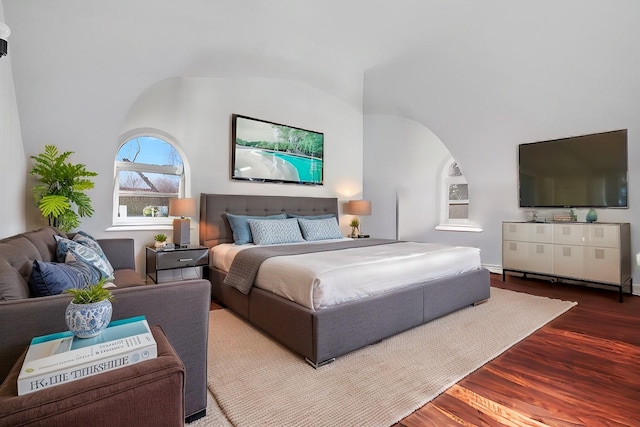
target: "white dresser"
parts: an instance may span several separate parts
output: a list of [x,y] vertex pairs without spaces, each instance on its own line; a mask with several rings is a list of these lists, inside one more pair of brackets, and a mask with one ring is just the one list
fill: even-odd
[[503,222],[502,242],[503,246],[503,282],[507,271],[536,274],[545,276],[597,283],[617,287],[619,291],[619,298],[622,303],[622,291],[624,286],[629,286],[629,293],[632,293],[630,234],[630,223],[558,223]]

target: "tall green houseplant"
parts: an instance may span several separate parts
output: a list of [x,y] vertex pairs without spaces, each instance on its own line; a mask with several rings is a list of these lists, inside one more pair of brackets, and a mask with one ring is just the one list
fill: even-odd
[[73,152],[67,151],[60,154],[55,145],[45,145],[45,151],[37,156],[31,156],[35,164],[30,173],[38,177],[39,183],[33,189],[35,201],[43,216],[48,219],[48,223],[62,231],[67,232],[79,226],[81,217],[91,217],[94,211],[91,205],[91,199],[84,192],[94,187],[94,182],[87,177],[96,177],[97,173],[89,171],[81,164],[72,164],[66,160]]

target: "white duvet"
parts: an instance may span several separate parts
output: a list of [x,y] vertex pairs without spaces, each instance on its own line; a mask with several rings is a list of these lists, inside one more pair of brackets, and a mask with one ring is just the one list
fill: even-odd
[[[412,242],[398,242],[398,243],[288,256],[279,256],[270,258],[263,262],[256,277],[255,286],[272,292],[313,310],[316,310],[380,293],[416,283],[458,274],[480,268],[480,249],[471,247],[449,246],[437,244]],[[244,245],[222,244],[212,248],[210,260],[213,266],[224,271],[228,272],[234,257],[239,251],[255,246],[252,244]]]

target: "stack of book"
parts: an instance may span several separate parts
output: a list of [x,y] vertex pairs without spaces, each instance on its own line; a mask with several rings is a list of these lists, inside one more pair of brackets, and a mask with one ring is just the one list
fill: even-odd
[[157,357],[157,346],[145,317],[140,316],[112,322],[98,337],[83,339],[75,337],[70,331],[33,338],[18,377],[18,395],[22,395],[57,385],[127,366]]

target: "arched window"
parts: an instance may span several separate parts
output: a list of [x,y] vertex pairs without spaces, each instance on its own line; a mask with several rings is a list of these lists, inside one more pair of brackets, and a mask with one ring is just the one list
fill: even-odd
[[154,132],[136,132],[126,137],[118,150],[115,161],[114,205],[113,220],[113,225],[171,225],[171,220],[168,216],[169,199],[186,197],[187,179],[185,161],[177,146],[169,136]]
[[483,231],[478,225],[469,220],[469,210],[470,206],[469,197],[469,188],[466,180],[458,164],[455,159],[451,159],[445,166],[441,177],[442,189],[440,224],[435,228],[439,230],[460,231]]

